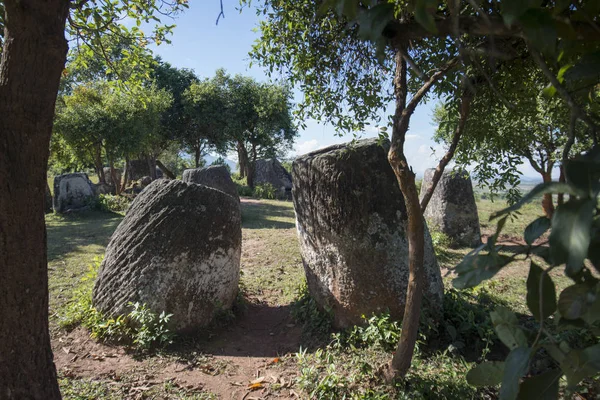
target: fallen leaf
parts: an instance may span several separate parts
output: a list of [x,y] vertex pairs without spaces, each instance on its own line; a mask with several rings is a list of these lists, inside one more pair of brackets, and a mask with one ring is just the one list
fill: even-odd
[[255,384],[264,382],[266,377],[262,376],[250,382],[251,384]]
[[65,347],[62,347],[62,349],[66,354],[70,354],[70,349]]
[[256,390],[261,389],[264,387],[262,383],[253,383],[248,386],[248,389],[252,390]]

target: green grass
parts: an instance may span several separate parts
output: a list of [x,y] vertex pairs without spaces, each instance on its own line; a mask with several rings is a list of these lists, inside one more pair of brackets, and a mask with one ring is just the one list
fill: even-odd
[[59,383],[62,395],[64,399],[76,400],[94,400],[98,399],[107,400],[119,400],[127,398],[152,399],[160,399],[175,398],[183,400],[211,400],[219,398],[215,395],[195,388],[189,388],[181,387],[175,381],[159,382],[161,383],[126,376],[116,381],[111,379],[81,379],[63,376],[59,376]]
[[50,300],[50,317],[51,327],[55,326],[60,308],[71,299],[73,288],[78,285],[81,280],[88,271],[95,258],[103,255],[112,234],[122,219],[122,215],[118,214],[95,211],[64,215],[52,214],[47,215],[46,219]]
[[[379,317],[369,320],[368,327],[333,335],[327,320],[299,289],[305,281],[295,225],[295,216],[292,203],[272,200],[250,200],[242,204],[243,244],[241,270],[241,287],[246,298],[264,301],[272,305],[286,305],[294,302],[295,315],[302,320],[311,351],[301,351],[295,357],[299,375],[295,390],[308,398],[336,399],[341,397],[367,399],[473,399],[494,398],[497,394],[496,388],[478,390],[466,384],[465,373],[485,356],[503,358],[501,346],[486,343],[489,333],[489,310],[500,303],[519,313],[522,325],[532,328],[537,327],[529,316],[525,300],[528,263],[518,261],[472,291],[451,291],[451,275],[444,278],[446,288],[445,313],[441,320],[423,319],[420,339],[412,367],[406,381],[393,388],[381,381],[377,372],[378,367],[390,360],[392,346],[381,346],[382,340],[397,340],[391,332],[394,328]],[[112,233],[123,218],[121,214],[91,211],[65,216],[47,215],[51,325],[53,330],[59,329],[59,316],[64,315],[67,303],[96,257],[102,256]],[[123,377],[117,382],[106,377],[92,380],[76,378],[62,374],[60,382],[64,397],[68,399],[115,399],[135,397],[141,385],[145,398],[216,399],[211,393],[196,392],[178,387],[172,382],[162,382],[146,385],[137,381],[134,375]],[[525,206],[520,218],[506,223],[504,239],[520,238],[528,223],[543,213],[539,201]],[[490,214],[506,206],[503,201],[481,200],[478,205],[483,234],[495,232],[495,222],[488,222]],[[453,268],[470,249],[449,249],[440,238],[436,251],[441,267]],[[550,273],[559,291],[571,283],[559,270]]]
[[[523,206],[520,211],[520,216],[517,218],[509,218],[506,223],[503,229],[503,237],[522,238],[523,232],[526,226],[531,222],[537,218],[544,215],[541,205],[541,201],[534,201]],[[498,199],[494,201],[487,199],[477,201],[477,205],[482,233],[486,233],[491,234],[495,232],[496,228],[497,220],[491,221],[489,219],[491,214],[507,207],[507,203],[503,200]]]

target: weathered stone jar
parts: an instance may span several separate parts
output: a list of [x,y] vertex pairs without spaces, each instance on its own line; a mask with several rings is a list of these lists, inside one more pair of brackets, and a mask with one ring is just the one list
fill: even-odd
[[[429,223],[450,237],[454,245],[458,246],[477,247],[481,242],[481,234],[477,207],[470,177],[466,171],[444,171],[435,189],[424,214]],[[431,186],[435,169],[426,169],[422,183],[420,196],[421,200],[426,192]]]
[[86,208],[90,205],[90,201],[96,196],[91,182],[86,173],[70,173],[57,176],[54,179],[54,192],[53,205],[55,212],[62,213]]
[[130,311],[128,302],[145,303],[153,312],[173,314],[171,329],[180,332],[188,332],[207,325],[212,321],[215,312],[228,309],[233,305],[238,289],[242,237],[240,208],[238,200],[223,192],[203,185],[189,184],[176,180],[157,180],[152,183],[134,200],[125,217],[111,238],[93,292],[93,304],[101,312],[113,316],[126,314]]
[[[393,318],[401,318],[404,311],[409,273],[408,263],[407,216],[403,197],[387,158],[389,142],[380,145],[375,138],[329,147],[297,158],[293,164],[293,195],[299,240],[309,291],[321,307],[332,309],[334,316],[334,322],[337,327],[345,327],[363,322],[361,317],[389,310]],[[431,307],[441,308],[443,293],[443,284],[429,233],[425,229],[425,246],[426,296]]]
[[231,177],[231,176],[226,167],[219,165],[214,165],[204,168],[188,169],[183,172],[182,179],[184,182],[202,184],[220,190],[234,197],[239,199],[237,188]]

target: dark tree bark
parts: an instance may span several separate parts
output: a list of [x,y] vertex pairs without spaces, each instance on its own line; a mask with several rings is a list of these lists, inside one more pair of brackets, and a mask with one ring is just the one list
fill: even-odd
[[196,146],[195,151],[195,168],[199,168],[200,166],[200,161],[201,155],[200,146]]
[[432,179],[432,183],[423,197],[420,204],[421,212],[424,213],[436,187],[447,165],[453,157],[460,140],[464,131],[465,127],[470,111],[470,107],[473,96],[467,88],[461,97],[459,108],[459,122],[454,132],[451,144],[449,148],[438,164],[436,168]]
[[98,176],[99,180],[99,183],[106,184],[106,177],[105,177],[103,165],[101,153],[101,148],[99,144],[95,149],[94,154],[94,160],[96,172]]
[[120,188],[120,182],[116,179],[117,175],[114,167],[114,163],[111,157],[109,160],[109,164],[111,181],[113,184],[115,188],[115,195],[119,195],[121,191]]
[[255,167],[257,156],[256,146],[253,143],[251,150],[251,159],[247,164],[247,183],[249,187],[253,189],[254,187],[254,179]]
[[243,142],[239,141],[238,141],[237,145],[238,161],[240,173],[240,177],[243,178],[243,177],[247,177],[248,171],[248,163],[249,165],[248,157],[248,153],[246,148]]
[[[542,207],[547,218],[552,218],[554,211],[553,197],[551,193],[547,193],[543,195],[542,203]],[[552,164],[550,164],[548,171],[542,174],[543,182],[547,183],[552,181],[551,170],[552,172]]]
[[129,163],[129,159],[126,155],[125,160],[125,165],[123,173],[123,182],[121,188],[121,192],[123,192],[126,188],[129,181],[128,176],[128,172],[130,167]]
[[5,39],[0,67],[0,156],[0,399],[60,399],[48,328],[48,286],[44,203],[47,164],[55,103],[61,74],[65,63],[68,46],[64,36],[65,24],[69,9],[69,0],[49,0],[42,2],[27,0],[4,0],[5,14]]
[[[534,170],[540,174],[544,183],[552,182],[552,170],[554,166],[554,162],[551,160],[553,149],[548,149],[546,156],[544,156],[544,151],[539,149],[538,148],[539,162],[537,162],[529,148],[524,153],[525,158],[527,159]],[[553,197],[552,194],[544,194],[542,201],[542,208],[547,218],[552,218],[554,211]]]
[[153,181],[157,179],[156,166],[156,159],[151,155],[146,155],[145,157],[147,161],[149,170],[149,175]]
[[425,274],[423,262],[424,254],[424,224],[415,181],[415,174],[409,166],[404,153],[404,145],[411,117],[420,101],[437,81],[441,79],[447,72],[457,64],[458,59],[453,59],[432,75],[414,95],[407,106],[407,65],[403,55],[403,46],[398,46],[395,58],[396,62],[396,70],[394,80],[394,85],[396,104],[393,124],[391,145],[388,155],[388,159],[397,179],[404,198],[408,217],[407,230],[409,249],[409,278],[406,305],[402,323],[402,330],[397,349],[384,376],[389,380],[404,378],[410,367],[417,338],[425,280]]
[[165,175],[171,179],[176,179],[176,178],[175,174],[166,167],[160,160],[156,159],[156,165],[162,170]]

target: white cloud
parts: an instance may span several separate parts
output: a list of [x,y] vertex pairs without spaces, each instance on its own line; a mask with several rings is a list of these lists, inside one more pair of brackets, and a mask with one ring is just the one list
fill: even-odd
[[310,152],[319,148],[319,142],[315,139],[311,139],[313,140],[304,141],[297,144],[296,143],[295,149],[295,153],[298,155],[306,154],[306,153]]
[[406,136],[406,140],[410,140],[419,138],[421,136],[417,134],[407,134]]

